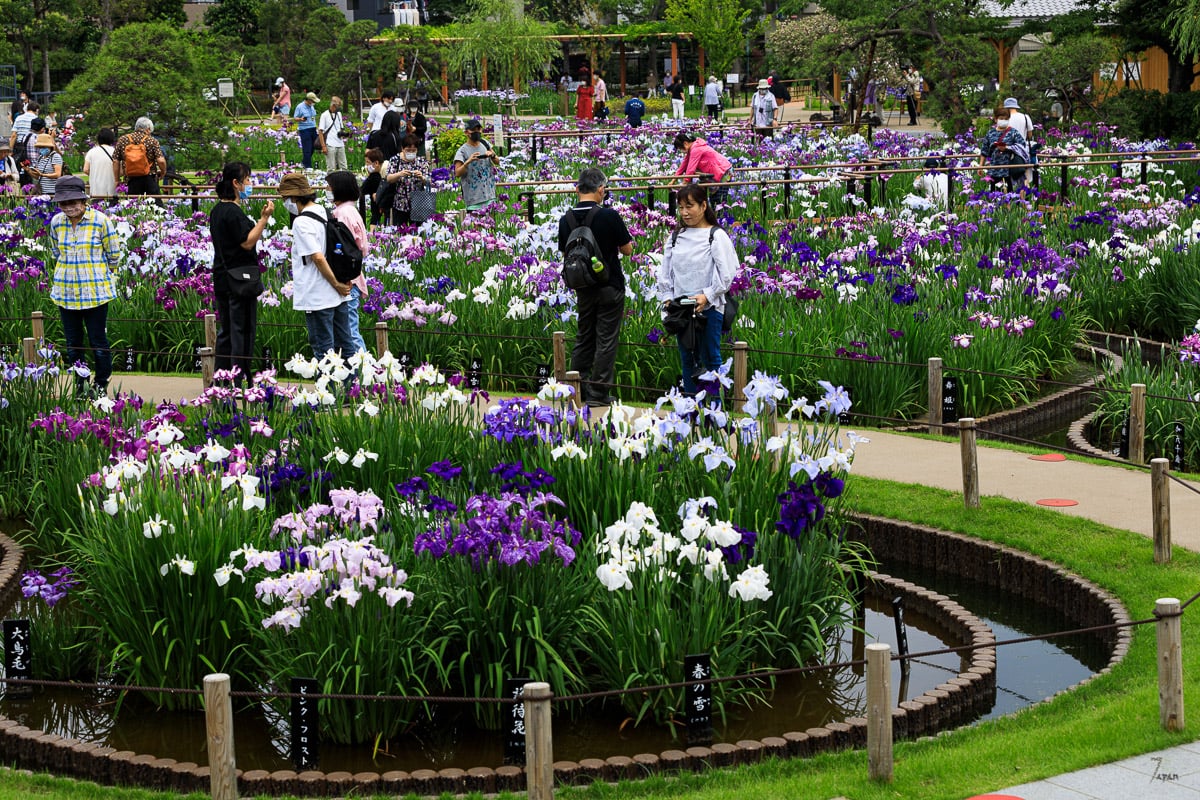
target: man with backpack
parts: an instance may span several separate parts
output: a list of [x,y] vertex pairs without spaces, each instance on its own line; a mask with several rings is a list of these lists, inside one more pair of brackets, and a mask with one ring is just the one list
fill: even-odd
[[114,149],[112,166],[114,178],[119,184],[123,173],[126,179],[128,195],[159,195],[158,177],[166,173],[167,162],[157,139],[153,136],[154,124],[147,116],[137,118],[133,131],[118,138]]
[[609,406],[615,401],[609,392],[615,378],[615,360],[625,302],[625,280],[620,264],[620,255],[631,256],[633,252],[632,238],[620,215],[615,210],[601,206],[606,193],[607,179],[601,170],[589,167],[581,173],[577,183],[578,203],[560,219],[558,237],[559,250],[564,254],[563,281],[577,293],[578,330],[572,355],[571,369],[578,372],[584,381],[581,400],[591,407]]
[[[304,313],[309,343],[316,358],[321,359],[332,349],[347,357],[355,351],[350,327],[347,303],[350,297],[352,277],[339,279],[329,259],[328,213],[316,200],[316,193],[303,173],[289,173],[280,180],[278,191],[288,212],[293,216],[292,235],[293,308]],[[340,244],[345,251],[346,244],[337,240],[335,248]]]

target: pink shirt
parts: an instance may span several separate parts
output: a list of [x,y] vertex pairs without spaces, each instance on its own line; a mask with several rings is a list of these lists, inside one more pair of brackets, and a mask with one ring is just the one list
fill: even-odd
[[278,104],[282,106],[286,105],[290,107],[291,91],[290,87],[285,83],[279,87],[278,94]]
[[696,139],[686,154],[676,173],[678,175],[700,173],[705,173],[713,176],[714,181],[720,181],[731,166],[730,162],[708,145],[704,139]]
[[[333,216],[349,228],[356,244],[365,257],[367,251],[368,236],[365,224],[354,202],[347,201],[336,205],[332,212]],[[368,291],[365,276],[361,274],[350,283],[359,288],[362,297],[367,297]]]

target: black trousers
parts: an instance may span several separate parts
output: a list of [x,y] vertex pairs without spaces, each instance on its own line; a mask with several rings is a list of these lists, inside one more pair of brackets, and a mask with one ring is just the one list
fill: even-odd
[[914,95],[910,93],[905,96],[907,111],[908,111],[910,124],[914,125],[917,124],[918,119],[917,108],[917,101]]
[[624,292],[611,287],[577,291],[578,330],[572,355],[571,369],[578,372],[584,381],[582,389],[583,400],[603,400],[608,396],[614,380],[616,354],[625,302]]
[[217,304],[219,327],[216,341],[215,366],[217,370],[228,370],[234,365],[238,366],[242,373],[238,383],[249,383],[257,370],[254,358],[258,302],[257,298],[245,298],[226,292],[215,292],[214,296]]

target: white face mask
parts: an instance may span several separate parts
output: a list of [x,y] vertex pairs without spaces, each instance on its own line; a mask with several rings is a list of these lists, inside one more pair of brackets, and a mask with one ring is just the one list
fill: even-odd
[[288,198],[283,201],[284,208],[290,213],[297,216],[300,212],[296,203],[292,198]]
[[1001,119],[996,122],[998,128],[1003,129],[1010,127],[1010,120],[1006,119]]
[[402,153],[404,160],[410,161],[414,161],[417,157],[418,154],[415,152],[406,151]]
[[371,163],[367,163],[366,168],[367,172],[377,172],[377,166]]

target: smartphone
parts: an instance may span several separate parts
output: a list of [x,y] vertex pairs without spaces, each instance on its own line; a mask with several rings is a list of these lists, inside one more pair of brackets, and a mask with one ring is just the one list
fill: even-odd
[[679,300],[679,304],[685,306],[693,306],[697,305],[697,301],[694,298],[688,297]]

